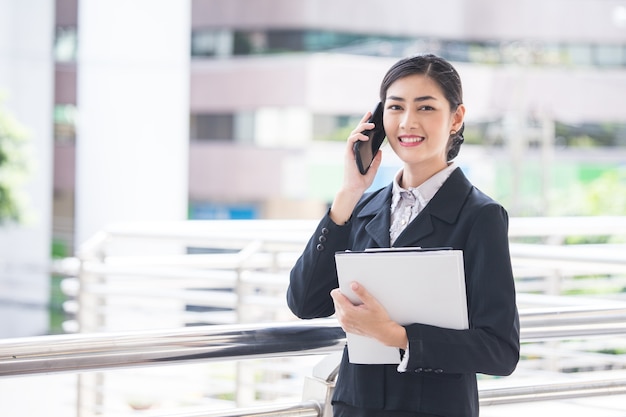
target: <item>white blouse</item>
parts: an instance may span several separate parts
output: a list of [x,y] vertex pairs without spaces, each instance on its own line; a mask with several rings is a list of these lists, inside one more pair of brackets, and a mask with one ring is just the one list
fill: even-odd
[[411,222],[434,196],[456,167],[454,162],[438,172],[428,179],[418,187],[411,187],[407,190],[400,186],[403,171],[401,169],[396,175],[392,187],[391,216],[390,236],[391,246],[409,223]]

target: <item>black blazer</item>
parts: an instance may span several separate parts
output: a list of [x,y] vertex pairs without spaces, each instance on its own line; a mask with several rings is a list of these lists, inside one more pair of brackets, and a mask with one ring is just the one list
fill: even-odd
[[[470,329],[455,330],[420,324],[405,325],[409,341],[409,360],[407,372],[397,372],[397,365],[350,365],[345,348],[333,400],[364,408],[413,411],[443,416],[478,417],[478,399],[476,373],[510,375],[519,361],[519,323],[508,243],[508,216],[504,208],[473,186],[457,167],[427,205],[397,239],[394,246],[448,247],[463,250]],[[389,247],[391,184],[385,188],[365,195],[357,205],[349,222],[339,227],[327,215],[323,218],[291,272],[287,298],[288,305],[294,314],[303,319],[327,317],[335,313],[329,292],[338,287],[334,253],[348,249],[359,250],[374,247]]]

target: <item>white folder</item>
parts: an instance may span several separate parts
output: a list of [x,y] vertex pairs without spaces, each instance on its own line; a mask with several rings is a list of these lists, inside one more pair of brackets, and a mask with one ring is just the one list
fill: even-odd
[[[444,248],[386,248],[382,249],[370,249],[360,252],[349,251],[336,253],[335,257],[340,289],[354,304],[362,303],[350,288],[350,283],[356,281],[375,297],[386,309],[391,319],[402,325],[418,323],[459,330],[469,328],[463,260],[463,251]],[[400,364],[400,353],[398,348],[387,346],[372,338],[347,333],[348,352],[351,363],[370,364]]]

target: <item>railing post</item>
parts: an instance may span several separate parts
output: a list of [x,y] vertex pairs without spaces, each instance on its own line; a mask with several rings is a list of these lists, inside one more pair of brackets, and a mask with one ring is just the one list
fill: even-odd
[[[246,312],[246,307],[243,301],[246,295],[246,286],[242,279],[242,275],[246,270],[245,262],[252,256],[260,251],[263,243],[259,240],[253,240],[246,245],[239,251],[238,255],[240,259],[236,268],[236,281],[234,289],[236,296],[236,303],[235,307],[237,323],[245,323],[254,321],[254,317],[250,317],[250,314]],[[235,364],[236,372],[236,381],[235,402],[238,407],[246,407],[253,403],[255,399],[254,378],[254,365],[249,362],[243,361],[239,361]]]
[[303,391],[303,401],[315,401],[320,405],[321,411],[320,417],[332,417],[333,414],[331,401],[334,391],[336,378],[340,361],[344,351],[339,351],[328,355],[313,368],[312,376],[305,377]]
[[[95,274],[86,270],[85,263],[94,262],[102,263],[106,257],[103,247],[109,236],[105,232],[100,232],[83,245],[78,255],[80,265],[78,273],[79,289],[77,296],[77,300],[79,307],[76,317],[79,332],[83,333],[87,332],[92,333],[100,331],[104,326],[106,320],[102,312],[102,308],[106,303],[106,299],[98,294],[90,294],[88,287],[96,283],[102,283],[106,281],[106,276]],[[102,372],[78,373],[76,382],[77,386],[77,417],[90,417],[102,415],[104,403],[104,376]]]

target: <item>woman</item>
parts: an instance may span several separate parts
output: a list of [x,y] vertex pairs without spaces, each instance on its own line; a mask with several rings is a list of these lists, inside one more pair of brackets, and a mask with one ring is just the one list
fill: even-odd
[[[372,337],[389,346],[397,347],[403,356],[400,365],[362,365],[350,363],[345,349],[333,398],[334,416],[414,416],[467,417],[478,416],[478,399],[476,374],[507,375],[513,372],[519,359],[519,325],[508,243],[508,216],[504,208],[473,186],[453,162],[463,141],[465,107],[463,103],[461,82],[457,72],[446,60],[433,55],[421,55],[401,60],[390,68],[381,83],[380,98],[384,105],[383,123],[390,146],[404,164],[390,185],[380,190],[365,194],[372,182],[383,157],[379,151],[365,176],[358,171],[352,149],[355,141],[368,139],[362,132],[374,128],[367,113],[347,139],[343,185],[292,271],[287,296],[289,307],[300,319],[327,317],[335,314],[344,331]],[[405,246],[450,247],[463,251],[470,329],[454,330],[416,323],[403,326],[391,321],[384,308],[357,282],[351,287],[364,304],[355,306],[339,291],[334,256],[336,251]]]

